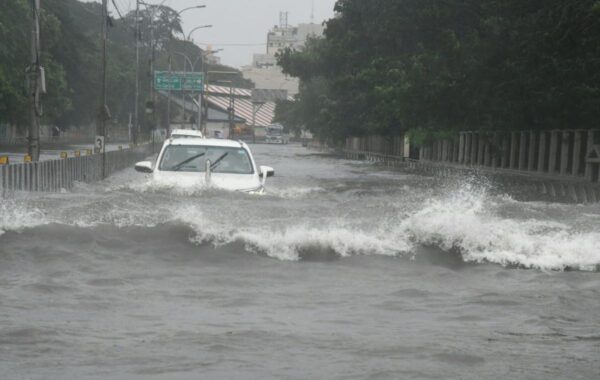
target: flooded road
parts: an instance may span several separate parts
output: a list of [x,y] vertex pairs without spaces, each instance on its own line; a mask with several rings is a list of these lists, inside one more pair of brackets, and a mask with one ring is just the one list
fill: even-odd
[[521,202],[489,190],[489,185],[465,177],[450,181],[385,170],[368,164],[312,154],[301,147],[254,146],[257,164],[274,166],[277,176],[267,181],[268,196],[254,196],[197,189],[159,188],[131,169],[99,184],[77,186],[73,193],[20,195],[0,203],[0,379],[185,379],[211,378],[288,379],[498,379],[596,378],[600,372],[600,206]]

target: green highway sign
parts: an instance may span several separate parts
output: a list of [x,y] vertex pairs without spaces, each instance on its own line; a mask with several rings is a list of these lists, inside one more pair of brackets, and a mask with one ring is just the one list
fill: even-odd
[[186,91],[203,91],[204,77],[204,73],[200,72],[180,72],[154,71],[154,86],[156,90]]

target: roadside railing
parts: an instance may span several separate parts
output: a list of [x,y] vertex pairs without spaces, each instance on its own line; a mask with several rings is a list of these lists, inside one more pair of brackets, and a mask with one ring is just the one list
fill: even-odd
[[484,167],[493,169],[517,171],[525,173],[545,175],[555,177],[567,177],[584,180],[594,183],[600,182],[600,130],[551,130],[545,131],[498,132],[460,132],[455,139],[438,140],[420,148],[420,160],[444,162],[462,165]]
[[153,154],[154,149],[152,143],[126,149],[107,152],[103,155],[97,154],[35,162],[0,165],[0,194],[5,195],[15,191],[48,192],[58,192],[71,189],[75,182],[91,183],[107,177],[116,172],[132,166],[137,162]]
[[600,201],[600,130],[549,130],[543,131],[500,132],[460,132],[453,138],[436,140],[419,147],[411,147],[407,139],[402,137],[376,136],[353,137],[347,138],[344,152],[345,158],[371,161],[386,166],[410,168],[423,172],[441,176],[452,176],[460,173],[473,172],[492,175],[498,179],[502,178],[509,182],[522,183],[526,182],[534,184],[542,194],[547,194],[552,198],[584,203]]

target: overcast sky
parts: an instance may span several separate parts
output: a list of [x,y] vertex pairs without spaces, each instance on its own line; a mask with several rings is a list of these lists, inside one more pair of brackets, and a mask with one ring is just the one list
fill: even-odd
[[[288,23],[292,25],[310,22],[312,6],[314,2],[314,19],[317,24],[333,17],[333,8],[336,0],[165,0],[164,4],[169,6],[178,11],[194,5],[207,5],[202,9],[193,9],[182,13],[183,27],[186,34],[196,26],[210,24],[214,26],[209,29],[200,29],[193,34],[192,38],[200,47],[205,48],[208,43],[215,49],[224,48],[219,54],[223,63],[237,68],[251,63],[253,53],[260,53],[266,51],[266,35],[269,29],[279,23],[279,11],[289,11]],[[114,0],[122,13],[135,9],[135,0]],[[146,3],[160,4],[164,0],[145,0]],[[113,11],[112,0],[109,0],[110,10]]]

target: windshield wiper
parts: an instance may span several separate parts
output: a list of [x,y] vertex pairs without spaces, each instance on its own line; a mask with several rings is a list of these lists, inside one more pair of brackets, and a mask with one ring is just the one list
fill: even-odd
[[205,155],[205,153],[201,153],[197,155],[196,155],[181,162],[173,166],[170,170],[175,171],[177,171],[186,164],[196,159]]
[[215,162],[211,164],[210,169],[211,171],[215,169],[220,163],[220,162],[230,153],[226,152],[218,158]]

